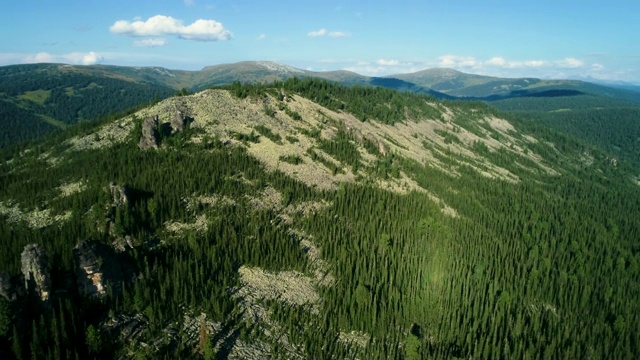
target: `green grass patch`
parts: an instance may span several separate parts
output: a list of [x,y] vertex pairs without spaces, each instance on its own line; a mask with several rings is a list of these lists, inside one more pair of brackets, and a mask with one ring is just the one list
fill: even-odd
[[45,101],[50,97],[51,91],[49,90],[36,90],[34,91],[26,91],[23,95],[19,95],[18,98],[22,100],[27,100],[38,104],[43,105]]
[[96,88],[101,87],[101,86],[94,82],[89,83],[86,87],[85,87],[80,90],[87,90]]
[[53,118],[47,115],[41,114],[40,113],[39,117],[43,119],[42,120],[58,128],[62,129],[66,129],[66,128],[68,125],[63,122]]

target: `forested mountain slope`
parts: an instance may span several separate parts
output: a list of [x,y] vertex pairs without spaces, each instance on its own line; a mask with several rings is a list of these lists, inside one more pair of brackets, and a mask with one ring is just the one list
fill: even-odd
[[502,78],[469,74],[446,68],[434,68],[411,73],[390,75],[389,78],[400,79],[420,87],[438,91],[455,97],[485,99],[492,100],[502,98],[519,97],[529,94],[537,94],[554,91],[572,91],[578,94],[588,94],[606,98],[610,100],[640,103],[640,94],[635,91],[617,88],[576,80],[550,80],[534,78]]
[[589,144],[592,144],[608,152],[618,159],[622,159],[636,166],[640,165],[640,106],[628,102],[612,100],[606,97],[585,94],[576,96],[567,96],[539,98],[525,98],[501,100],[489,103],[494,107],[513,114],[515,119],[525,120],[528,124],[542,128],[552,129]]
[[561,98],[590,98],[599,103],[640,103],[640,93],[577,81],[497,78],[462,73],[449,69],[432,69],[410,74],[399,74],[386,77],[369,77],[346,71],[313,72],[267,61],[246,61],[232,64],[223,64],[207,67],[197,71],[172,70],[158,67],[130,67],[105,65],[77,66],[62,64],[31,64],[0,67],[0,120],[3,126],[0,135],[0,146],[35,138],[53,130],[78,122],[92,120],[146,105],[179,92],[198,91],[213,87],[228,85],[234,82],[249,83],[266,83],[294,78],[321,78],[347,85],[373,86],[435,96],[440,99],[454,99],[458,97],[474,100],[497,102],[502,100],[531,101]]
[[268,85],[240,85],[170,98],[125,117],[98,123],[92,128],[75,129],[15,154],[4,151],[0,171],[0,349],[17,358],[132,358],[303,359],[314,358],[405,359],[436,358],[636,358],[639,354],[640,248],[638,244],[640,196],[631,167],[602,151],[556,133],[514,122],[481,102],[438,101],[431,97],[371,87],[343,87],[325,81],[292,79]]
[[33,139],[56,129],[60,129],[79,122],[94,120],[102,116],[149,104],[174,94],[175,90],[163,85],[140,82],[99,68],[90,70],[82,67],[56,64],[33,64],[0,67],[0,120],[1,124],[0,137],[0,147],[21,141]]

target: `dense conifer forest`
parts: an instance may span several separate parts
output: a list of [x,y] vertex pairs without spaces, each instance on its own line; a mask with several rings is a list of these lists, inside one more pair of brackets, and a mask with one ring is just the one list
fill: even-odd
[[3,130],[0,134],[0,147],[26,140],[35,139],[56,129],[63,129],[70,125],[93,120],[143,105],[147,105],[172,95],[176,91],[161,85],[139,83],[114,76],[77,72],[54,72],[51,65],[12,66],[0,67],[0,116]]
[[[195,127],[160,137],[161,149],[142,151],[138,146],[144,119],[133,115],[134,127],[125,141],[109,147],[72,151],[63,140],[74,135],[90,135],[113,118],[50,137],[28,149],[4,149],[0,166],[0,208],[67,214],[66,220],[36,226],[6,210],[0,217],[0,271],[15,282],[21,272],[21,255],[27,244],[40,244],[49,258],[52,292],[45,302],[29,293],[10,300],[0,295],[0,350],[0,355],[20,359],[151,358],[228,358],[234,344],[267,344],[262,356],[273,358],[398,359],[449,358],[472,359],[628,359],[640,357],[640,244],[640,193],[627,158],[611,163],[612,145],[634,152],[634,140],[612,141],[596,112],[581,134],[565,125],[575,138],[522,119],[512,120],[520,133],[538,139],[530,147],[555,169],[555,174],[529,171],[521,165],[524,159],[506,151],[492,151],[480,142],[473,149],[488,162],[498,164],[519,175],[519,182],[489,178],[454,161],[460,154],[441,155],[439,160],[455,168],[456,174],[380,149],[368,139],[359,142],[346,128],[339,128],[331,139],[311,132],[280,136],[264,125],[231,146]],[[233,84],[227,88],[237,100],[272,98],[282,102],[282,109],[264,107],[270,117],[278,111],[296,122],[305,118],[287,107],[285,97],[303,97],[334,111],[353,114],[359,121],[395,125],[427,118],[443,122],[446,107],[455,111],[456,124],[479,134],[486,130],[477,120],[485,116],[508,116],[480,102],[437,101],[431,97],[372,87],[345,87],[325,81],[295,79],[266,85]],[[311,161],[330,163],[336,173],[358,174],[357,181],[341,183],[336,189],[316,189],[279,170],[269,170],[246,150],[255,142],[294,143],[304,136],[317,147],[303,157],[280,155],[290,166]],[[259,268],[270,274],[302,274],[303,278],[322,277],[313,287],[319,299],[305,303],[266,297],[254,301],[267,315],[250,312],[239,296],[246,271]],[[85,296],[77,290],[75,249],[84,240],[110,248],[127,241],[121,251],[97,261],[115,261],[123,275],[99,298]],[[390,192],[375,184],[376,179],[392,179],[406,175],[427,191]],[[108,325],[126,317],[143,329],[135,342],[122,338],[128,330]],[[327,205],[308,214],[294,212],[283,218],[283,209],[314,203]],[[173,232],[168,224],[190,224],[203,215],[208,225]],[[271,206],[256,206],[255,195],[269,193],[281,194]],[[127,201],[115,203],[110,183],[126,189]],[[61,183],[81,184],[82,190],[61,197]],[[196,336],[188,331],[186,318],[206,314],[195,322]],[[192,203],[188,199],[214,193],[216,201]],[[621,115],[620,128],[634,127],[633,119]],[[462,142],[454,133],[447,133],[449,143]],[[444,202],[455,210],[455,216],[442,210]],[[52,167],[43,158],[60,158]],[[589,152],[590,161],[575,160]],[[319,248],[321,261],[310,256]]]

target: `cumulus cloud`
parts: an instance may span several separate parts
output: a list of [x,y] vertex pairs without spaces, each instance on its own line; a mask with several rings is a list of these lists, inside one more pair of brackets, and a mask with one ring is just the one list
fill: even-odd
[[487,61],[487,64],[492,65],[499,66],[503,66],[507,64],[507,62],[504,58],[500,57],[493,57]]
[[585,64],[582,60],[574,58],[566,58],[559,60],[550,60],[548,61],[535,59],[525,60],[511,60],[498,56],[492,57],[487,60],[476,59],[476,57],[452,55],[445,55],[438,58],[437,66],[464,70],[481,72],[486,69],[508,69],[512,70],[525,69],[544,69],[548,70],[553,69],[575,69],[584,68]]
[[348,33],[339,31],[332,31],[334,32],[329,32],[328,36],[331,37],[336,38],[340,38],[348,36]]
[[584,65],[583,61],[580,60],[575,58],[566,58],[556,62],[559,67],[566,68],[578,68],[583,66]]
[[377,64],[383,66],[396,66],[400,64],[400,63],[398,60],[394,59],[380,59],[376,61]]
[[261,34],[255,39],[258,41],[264,40],[267,36],[265,34]]
[[210,41],[220,41],[232,39],[232,34],[229,30],[225,29],[221,23],[214,20],[208,20],[200,19],[186,26],[179,20],[169,16],[160,15],[156,15],[144,21],[138,20],[132,22],[125,20],[117,20],[109,29],[112,33],[116,34],[140,37],[145,36],[153,36],[174,35],[180,38],[189,40]]
[[101,63],[104,57],[92,51],[87,53],[72,53],[56,55],[43,52],[31,55],[24,56],[21,61],[23,63],[67,63],[81,65],[93,65]]
[[328,36],[334,38],[340,38],[348,36],[349,34],[345,32],[341,31],[329,31],[324,28],[320,28],[322,29],[312,31],[307,33],[307,36],[312,37],[319,37]]
[[310,37],[319,37],[324,36],[327,34],[327,30],[323,28],[320,29],[315,31],[308,32],[310,33],[306,34]]
[[369,76],[379,76],[403,73],[410,73],[425,69],[425,67],[416,66],[413,62],[404,62],[397,59],[388,59],[380,58],[374,61],[368,61],[348,59],[344,60],[345,65],[342,69]]
[[167,42],[164,38],[147,38],[149,39],[138,40],[134,42],[134,45],[138,47],[157,47],[164,46],[168,43]]
[[471,67],[478,65],[478,61],[473,57],[462,56],[450,55],[445,55],[440,57],[439,58],[439,66],[444,67],[458,68]]
[[89,53],[82,55],[82,57],[80,63],[84,65],[92,65],[97,64],[102,62],[103,60],[102,56],[101,56],[94,52],[89,52]]
[[55,62],[53,55],[50,54],[45,52],[41,52],[34,55],[30,55],[26,56],[23,60],[24,63],[46,63]]
[[541,67],[546,65],[546,62],[541,60],[529,60],[522,63],[527,67]]

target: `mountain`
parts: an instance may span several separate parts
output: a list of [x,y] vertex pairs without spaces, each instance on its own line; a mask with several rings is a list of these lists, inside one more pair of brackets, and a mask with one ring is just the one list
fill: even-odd
[[109,114],[121,112],[165,98],[176,92],[167,85],[171,81],[154,79],[169,76],[156,68],[137,70],[133,68],[102,66],[89,67],[52,64],[32,64],[0,67],[0,119],[2,126],[0,133],[0,146],[34,138],[57,129],[63,129],[70,125],[97,119]]
[[568,96],[585,94],[601,96],[614,101],[624,101],[640,104],[640,95],[633,91],[576,80],[546,80],[534,78],[501,78],[469,74],[446,68],[434,68],[413,73],[390,75],[389,78],[400,79],[414,84],[418,86],[441,92],[452,96],[464,98],[471,98],[491,101],[514,97],[545,97]]
[[345,87],[324,80],[292,78],[279,84],[239,84],[168,98],[124,116],[77,127],[22,148],[4,149],[0,155],[0,348],[19,358],[170,358],[265,359],[353,358],[370,359],[472,358],[638,358],[640,267],[637,168],[587,143],[500,112],[481,102],[441,101],[430,96],[375,87]]
[[[234,82],[249,83],[267,83],[294,78],[321,78],[347,85],[378,86],[397,90],[431,95],[439,99],[453,99],[460,98],[496,102],[513,99],[518,100],[507,105],[499,105],[505,110],[522,103],[519,99],[560,99],[564,107],[573,109],[587,103],[595,107],[608,107],[612,104],[640,104],[640,93],[578,81],[528,79],[506,79],[467,74],[449,69],[432,69],[410,74],[400,74],[387,77],[368,77],[347,71],[313,72],[271,62],[246,61],[233,64],[225,64],[207,67],[199,71],[184,71],[153,67],[128,67],[103,65],[87,66],[76,66],[60,64],[43,64],[19,65],[0,67],[0,118],[3,123],[0,146],[34,138],[74,123],[92,120],[114,113],[125,111],[163,99],[179,91],[198,91],[212,87],[229,85]],[[567,106],[567,97],[573,103]]]
[[165,98],[183,89],[198,91],[211,87],[227,85],[236,82],[260,83],[286,80],[293,77],[318,77],[348,85],[372,85],[429,94],[447,99],[446,95],[395,79],[365,77],[348,71],[313,72],[271,62],[246,62],[207,67],[199,71],[172,70],[158,67],[130,67],[105,65],[79,66],[60,64],[40,64],[16,65],[0,67],[0,120],[4,123],[0,135],[0,146],[32,139],[57,129],[63,129],[68,125],[90,120],[127,110]]

